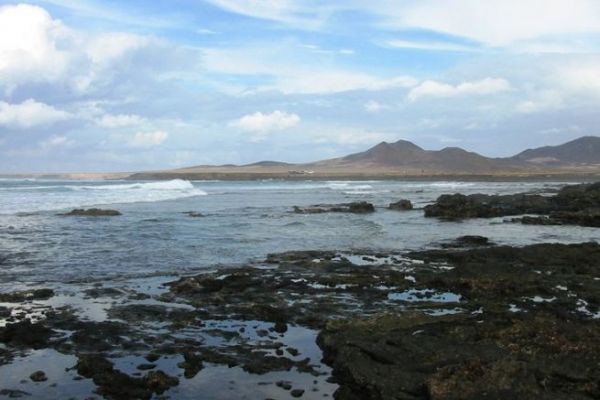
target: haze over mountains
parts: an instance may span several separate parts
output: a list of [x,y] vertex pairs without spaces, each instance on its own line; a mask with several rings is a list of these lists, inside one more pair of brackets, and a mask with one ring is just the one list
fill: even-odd
[[293,164],[275,161],[266,161],[240,166],[231,165],[213,166],[199,166],[167,171],[157,171],[134,174],[130,178],[141,179],[170,179],[179,177],[190,179],[253,179],[271,177],[275,178],[308,176],[317,178],[408,177],[456,175],[460,176],[477,175],[499,175],[497,176],[587,174],[600,175],[600,137],[587,136],[556,146],[548,146],[526,150],[512,157],[504,158],[491,158],[456,147],[448,147],[437,151],[424,149],[408,141],[402,140],[392,143],[382,142],[365,151],[343,157],[302,164]]

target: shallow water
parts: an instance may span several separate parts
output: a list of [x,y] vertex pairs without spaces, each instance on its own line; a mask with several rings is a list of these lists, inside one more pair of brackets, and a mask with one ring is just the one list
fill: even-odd
[[[164,182],[2,180],[0,186],[0,289],[39,282],[93,281],[154,274],[181,273],[223,265],[237,264],[263,257],[268,253],[296,249],[360,249],[403,250],[424,248],[464,234],[486,235],[496,243],[521,245],[540,242],[579,242],[599,239],[594,228],[538,226],[502,223],[502,219],[478,219],[461,222],[441,222],[435,219],[424,219],[422,210],[399,212],[385,209],[388,203],[403,198],[410,199],[418,209],[445,193],[512,193],[533,190],[550,190],[560,187],[562,183],[516,182],[507,183],[465,182],[409,182],[387,181],[343,182],[294,182],[282,181],[228,182],[210,181],[190,182],[177,180]],[[312,204],[349,202],[363,200],[375,203],[378,213],[359,215],[341,213],[302,215],[291,213],[292,205],[307,206]],[[56,214],[75,208],[92,206],[119,209],[124,215],[110,218],[63,217]],[[205,217],[194,218],[187,215],[187,211],[201,212]]]
[[[260,263],[268,253],[296,250],[340,250],[339,256],[364,267],[389,263],[393,269],[408,274],[420,265],[416,260],[406,260],[402,252],[433,247],[462,235],[482,235],[499,244],[522,245],[545,242],[581,242],[599,240],[596,228],[539,226],[504,223],[502,218],[447,222],[424,218],[422,208],[446,192],[504,194],[530,191],[551,193],[563,183],[520,182],[516,183],[367,181],[363,182],[294,182],[280,181],[234,182],[205,181],[191,182],[176,180],[167,182],[0,180],[0,293],[42,286],[54,289],[56,294],[49,299],[0,304],[20,318],[42,319],[52,310],[68,310],[84,322],[123,321],[117,312],[121,307],[135,305],[162,307],[166,309],[194,308],[186,304],[164,302],[160,296],[169,290],[164,284],[186,274],[213,271],[250,262],[258,268],[274,268]],[[260,375],[248,373],[241,368],[207,363],[202,371],[192,378],[184,378],[180,364],[183,355],[164,355],[156,362],[157,368],[179,378],[180,383],[166,392],[166,396],[179,399],[291,398],[291,393],[275,383],[281,380],[304,390],[303,399],[330,398],[338,386],[328,381],[332,370],[321,361],[321,352],[315,342],[317,331],[291,324],[286,332],[272,339],[299,350],[298,360],[307,356],[320,375],[315,376],[295,370],[270,372]],[[10,363],[0,366],[0,388],[27,392],[34,398],[88,398],[97,389],[90,379],[81,379],[71,368],[78,362],[76,357],[46,349],[23,352]],[[259,321],[205,320],[202,328],[183,329],[172,335],[184,339],[201,339],[206,346],[226,347],[240,344],[261,347],[258,330],[267,330],[272,324]],[[427,304],[423,312],[433,315],[462,313],[460,294],[429,291],[423,288],[400,291],[393,287],[379,286],[388,302],[403,310],[416,305]],[[292,212],[294,205],[331,204],[366,200],[376,206],[377,212],[370,214],[297,214]],[[147,360],[135,353],[109,355],[116,368],[135,377],[144,374],[136,368]],[[115,217],[75,217],[58,215],[75,207],[117,208],[124,215]],[[329,286],[314,284],[310,288],[331,293],[352,306],[356,299],[346,291],[354,285]],[[139,320],[137,327],[151,336],[166,333],[164,324]],[[387,205],[402,198],[411,200],[417,209],[409,211],[386,210]],[[48,381],[33,383],[28,376],[38,370],[46,371]],[[418,282],[412,275],[404,277],[418,288]],[[579,311],[590,313],[582,299]],[[201,213],[203,217],[190,217],[189,211]],[[100,295],[90,295],[91,290],[106,291]],[[430,263],[441,270],[452,267]],[[511,305],[511,311],[520,312],[516,306]],[[0,319],[0,327],[8,322]]]

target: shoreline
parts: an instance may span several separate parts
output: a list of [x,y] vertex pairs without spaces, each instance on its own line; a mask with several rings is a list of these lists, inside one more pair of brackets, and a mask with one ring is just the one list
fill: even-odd
[[245,173],[215,172],[189,173],[146,172],[142,173],[75,173],[39,174],[35,173],[27,174],[0,174],[0,179],[15,179],[64,180],[83,181],[87,180],[110,181],[120,180],[139,181],[161,181],[178,179],[191,181],[208,180],[233,181],[258,181],[265,180],[296,181],[327,181],[331,180],[360,181],[370,180],[375,181],[391,181],[424,182],[447,181],[488,182],[591,182],[600,180],[600,173],[554,173],[532,174],[431,174],[409,175],[388,173],[360,174],[351,173],[347,174],[330,174],[326,173],[306,175],[291,175],[287,173],[272,173],[250,172]]
[[[106,398],[115,400],[164,398],[195,399],[201,392],[206,400],[237,398],[319,399],[324,398],[390,400],[399,396],[413,399],[452,400],[460,393],[466,399],[511,397],[561,399],[566,395],[581,398],[596,398],[600,393],[597,365],[600,361],[600,247],[596,230],[587,240],[555,242],[545,236],[542,243],[506,244],[489,229],[484,232],[458,227],[462,237],[454,230],[430,237],[426,247],[412,247],[399,240],[383,250],[379,241],[360,248],[337,240],[319,248],[322,242],[294,250],[281,249],[263,251],[252,245],[252,257],[239,264],[211,263],[202,271],[178,270],[172,256],[166,262],[174,273],[118,279],[48,282],[0,291],[0,395],[39,398]],[[379,219],[384,227],[399,223],[392,216],[410,212],[414,218],[434,218],[445,224],[476,218],[492,218],[536,212],[542,225],[560,223],[585,226],[588,216],[593,223],[600,190],[600,183],[563,187],[550,196],[515,194],[440,195],[434,203],[415,210],[408,200],[399,208],[376,206],[366,202],[323,204],[278,211],[295,222],[311,219],[327,220],[326,213],[357,222],[377,213],[389,213]],[[94,233],[94,243],[101,226],[114,236],[118,225],[138,226],[136,222],[143,218],[146,233],[152,235],[151,226],[161,227],[161,214],[128,220],[128,211],[92,209],[47,217]],[[181,219],[168,218],[167,226],[185,224],[209,231],[208,215],[177,211]],[[96,261],[129,257],[133,246],[126,247],[127,256],[108,246]],[[364,244],[364,225],[352,224]],[[147,235],[139,247],[148,252]],[[85,241],[75,244],[78,252],[87,245]],[[188,260],[199,260],[196,251]]]
[[385,181],[461,181],[484,182],[488,181],[499,182],[514,182],[525,181],[542,182],[546,181],[583,182],[600,180],[600,173],[584,174],[574,174],[570,173],[560,174],[500,174],[496,175],[476,174],[433,174],[413,175],[391,174],[315,174],[298,176],[280,173],[218,173],[139,173],[128,176],[126,180],[169,180],[173,179],[196,180],[250,181],[266,180],[268,179],[290,181],[316,181],[337,180],[360,181],[368,180]]

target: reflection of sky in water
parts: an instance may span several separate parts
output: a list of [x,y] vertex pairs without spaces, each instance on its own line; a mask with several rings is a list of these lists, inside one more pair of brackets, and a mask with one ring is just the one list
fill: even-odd
[[[24,391],[32,395],[23,398],[44,399],[53,399],[82,398],[92,397],[95,386],[90,379],[74,380],[78,373],[69,369],[78,362],[75,356],[61,354],[52,349],[32,350],[26,357],[16,357],[11,364],[0,366],[0,388],[5,389]],[[47,381],[38,383],[32,382],[28,377],[35,371],[44,371],[48,379]]]

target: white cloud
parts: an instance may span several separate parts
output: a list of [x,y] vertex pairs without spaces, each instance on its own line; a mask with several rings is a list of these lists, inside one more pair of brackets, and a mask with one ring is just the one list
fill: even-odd
[[210,29],[204,28],[199,28],[201,29],[197,29],[195,32],[200,35],[214,35],[218,34],[218,32]]
[[55,135],[45,140],[40,142],[40,147],[44,148],[44,149],[61,147],[62,148],[69,147],[73,145],[75,141],[69,140],[65,135]]
[[306,45],[299,45],[294,47],[304,49],[293,51],[291,43],[285,43],[281,45],[269,46],[253,46],[241,48],[219,49],[204,49],[204,66],[208,71],[220,74],[224,73],[243,76],[267,76],[271,78],[266,82],[257,84],[250,89],[259,90],[277,90],[285,94],[311,94],[334,93],[356,90],[379,90],[400,87],[409,87],[414,85],[418,82],[412,77],[403,75],[388,77],[380,77],[366,72],[349,70],[342,67],[332,66],[325,61],[326,57],[322,60],[319,56],[315,56],[313,49],[305,49]]
[[128,144],[133,147],[154,147],[158,146],[164,142],[168,137],[168,133],[164,131],[152,131],[150,132],[138,132],[129,140]]
[[325,5],[321,2],[310,1],[286,0],[207,0],[207,1],[228,11],[251,17],[281,22],[304,29],[316,29],[321,26],[327,17],[335,8]]
[[463,82],[455,85],[429,80],[423,82],[411,90],[408,95],[409,101],[414,101],[424,97],[452,97],[468,95],[484,95],[502,92],[511,90],[511,86],[509,82],[504,79],[496,78],[486,78],[481,80],[468,82]]
[[[600,33],[600,3],[596,0],[459,0],[379,1],[348,0],[326,3],[308,0],[273,0],[269,1],[251,0],[207,0],[228,11],[252,17],[275,21],[293,26],[297,28],[311,30],[321,28],[335,14],[350,11],[369,14],[379,19],[378,26],[384,29],[393,30],[415,29],[432,31],[465,38],[490,46],[513,46],[525,41],[530,45],[546,43],[559,36],[579,36],[583,34]],[[573,51],[579,46],[588,44],[575,41]]]
[[84,92],[97,82],[113,78],[113,67],[121,68],[126,56],[154,44],[158,46],[160,41],[147,37],[128,33],[99,33],[93,34],[68,28],[59,20],[55,19],[43,8],[31,5],[21,4],[0,6],[0,86],[4,86],[5,93],[9,93],[22,84],[37,83],[55,83],[62,84],[78,92]]
[[266,133],[274,131],[284,130],[296,126],[301,120],[297,114],[292,114],[276,110],[269,114],[264,114],[261,112],[245,115],[238,119],[230,123],[230,126],[246,131],[256,133]]
[[591,32],[600,32],[600,2],[593,0],[493,0],[489,1],[471,0],[424,0],[410,3],[400,6],[385,5],[376,11],[385,13],[387,21],[390,27],[404,28],[409,27],[431,30],[468,38],[493,46],[505,46],[523,40],[569,34],[579,34]]
[[116,115],[106,114],[97,120],[97,124],[102,127],[107,128],[116,128],[132,126],[139,125],[146,122],[146,120],[138,115],[128,114],[118,114]]
[[10,84],[15,85],[31,80],[38,81],[52,81],[65,73],[70,58],[69,54],[62,49],[62,45],[72,39],[69,30],[59,21],[53,20],[45,10],[39,7],[24,4],[0,6],[0,80]]
[[370,100],[364,104],[364,106],[365,110],[371,113],[375,113],[383,109],[388,107],[378,102],[373,100]]
[[276,88],[287,94],[295,93],[304,94],[331,93],[337,93],[355,90],[367,90],[374,91],[392,88],[413,86],[416,82],[413,78],[405,76],[399,76],[391,78],[380,78],[364,73],[331,70],[301,71],[299,70],[292,74],[280,76],[277,80]]
[[581,62],[577,64],[568,64],[564,66],[558,67],[554,77],[558,85],[562,86],[569,90],[580,92],[586,92],[591,94],[600,95],[600,60],[593,62]]
[[477,51],[476,47],[458,44],[447,42],[424,42],[395,39],[396,40],[390,40],[385,43],[387,45],[395,48],[410,49],[418,50],[437,51],[468,52]]
[[21,128],[25,129],[43,125],[47,125],[70,118],[70,114],[64,111],[55,108],[47,104],[38,102],[32,99],[29,99],[19,104],[10,104],[6,102],[0,101],[0,125],[6,126],[12,128]]
[[532,94],[531,98],[529,99],[518,102],[515,109],[518,113],[529,114],[560,108],[563,104],[562,94],[554,90],[544,90]]
[[326,143],[330,143],[340,145],[373,145],[382,141],[393,141],[398,140],[397,134],[391,133],[386,133],[358,130],[347,129],[337,132],[331,132],[318,136],[314,141],[319,144]]

